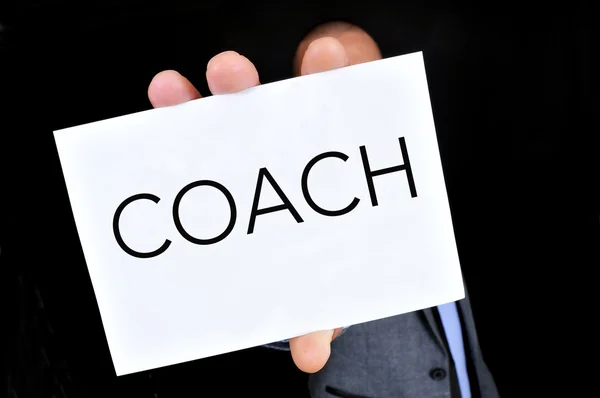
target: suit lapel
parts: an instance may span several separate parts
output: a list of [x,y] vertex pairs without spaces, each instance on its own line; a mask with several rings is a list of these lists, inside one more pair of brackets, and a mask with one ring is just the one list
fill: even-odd
[[426,326],[429,332],[440,348],[448,356],[443,340],[444,341],[442,336],[443,330],[440,330],[434,316],[433,307],[432,308],[428,308],[421,311],[421,315]]
[[467,290],[465,285],[465,298],[461,300],[457,301],[457,303],[463,324],[463,333],[465,336],[468,343],[468,352],[473,360],[477,359],[479,352],[479,344],[476,330],[471,308]]

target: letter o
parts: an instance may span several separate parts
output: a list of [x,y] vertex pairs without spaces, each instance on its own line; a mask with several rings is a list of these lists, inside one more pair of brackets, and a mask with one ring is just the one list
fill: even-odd
[[[208,245],[216,243],[226,238],[232,231],[236,221],[237,216],[237,212],[234,199],[230,192],[222,185],[217,182],[209,180],[200,180],[189,184],[180,190],[175,199],[173,206],[173,217],[176,228],[183,237],[190,242],[200,245]],[[191,236],[183,227],[179,215],[179,208],[181,200],[186,193],[192,189],[201,186],[209,186],[218,189],[226,198],[230,207],[230,221],[226,229],[219,235],[210,239],[201,239]]]

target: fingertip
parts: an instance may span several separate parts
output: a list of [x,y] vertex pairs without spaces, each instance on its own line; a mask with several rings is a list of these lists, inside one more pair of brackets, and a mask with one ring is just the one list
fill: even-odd
[[196,99],[201,97],[199,92],[191,83],[188,79],[183,76],[178,72],[174,70],[165,70],[155,75],[148,87],[148,97],[151,103],[155,108],[159,107],[170,106]]
[[333,330],[316,332],[290,339],[290,351],[295,364],[302,371],[308,373],[315,373],[322,369],[329,359],[331,351],[331,342],[333,335]]
[[340,336],[344,329],[345,328],[336,328],[333,332],[332,337],[332,341],[336,339],[336,338]]
[[227,51],[217,55],[210,60],[207,66],[206,75],[207,80],[210,91],[214,94],[225,94],[238,92],[260,84],[257,70],[253,63],[247,58],[234,51]]
[[348,66],[350,63],[347,51],[342,43],[338,39],[331,37],[322,37],[311,42],[305,52],[302,61],[300,71],[301,75],[316,73]]
[[227,60],[234,58],[240,55],[238,52],[232,50],[228,50],[220,53],[212,57],[209,61],[207,65],[207,71],[210,70],[214,70],[215,68],[219,69],[222,65],[222,62],[227,62]]
[[318,26],[308,33],[301,41],[297,48],[293,62],[294,75],[302,74],[301,69],[305,54],[309,46],[321,38],[334,38],[340,42],[346,50],[346,54],[349,60],[349,65],[353,65],[374,60],[381,59],[382,55],[376,42],[365,30],[355,25],[340,21],[333,21]]

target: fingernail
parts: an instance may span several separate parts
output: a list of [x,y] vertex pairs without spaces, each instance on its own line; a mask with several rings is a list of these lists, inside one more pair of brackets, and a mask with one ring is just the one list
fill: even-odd
[[333,329],[332,337],[332,341],[336,339],[341,333],[343,329],[344,328],[338,328],[334,330]]

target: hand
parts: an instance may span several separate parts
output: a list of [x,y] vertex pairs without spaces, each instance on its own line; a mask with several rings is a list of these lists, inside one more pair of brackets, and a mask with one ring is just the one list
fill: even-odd
[[[299,44],[294,61],[294,75],[303,75],[321,72],[382,58],[379,49],[372,38],[363,30],[351,24],[340,22],[332,22],[320,26],[311,31]],[[210,91],[214,95],[238,92],[260,84],[258,71],[249,59],[233,51],[227,51],[217,55],[210,60],[207,66],[206,77]],[[290,350],[294,361],[300,370],[310,373],[318,372],[326,363],[330,355],[330,344],[343,330],[339,328],[334,330],[320,331],[290,339]],[[154,108],[174,105],[200,98],[200,93],[188,80],[176,71],[162,71],[154,77],[148,89],[148,96]]]

